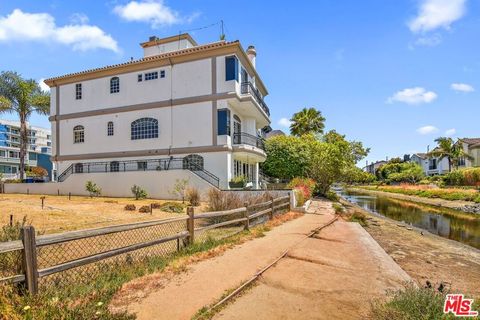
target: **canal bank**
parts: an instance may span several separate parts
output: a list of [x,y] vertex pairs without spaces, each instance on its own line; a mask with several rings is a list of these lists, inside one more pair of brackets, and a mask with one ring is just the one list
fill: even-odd
[[437,286],[442,283],[456,292],[470,295],[479,299],[480,295],[480,250],[453,240],[443,238],[404,223],[372,213],[359,206],[342,200],[348,212],[360,212],[366,215],[368,223],[365,229],[396,262],[421,286],[425,286],[427,282]]
[[454,200],[455,201],[436,198],[428,198],[398,193],[389,192],[367,189],[351,187],[350,186],[349,190],[359,192],[377,195],[396,199],[403,200],[425,204],[435,206],[448,208],[465,212],[472,212],[470,208],[479,206],[479,204],[470,201]]

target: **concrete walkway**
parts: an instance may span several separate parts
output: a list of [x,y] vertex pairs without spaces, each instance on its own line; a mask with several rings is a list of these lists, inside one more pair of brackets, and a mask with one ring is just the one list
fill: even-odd
[[166,283],[162,283],[158,290],[148,296],[130,304],[127,311],[137,314],[137,319],[189,319],[201,308],[215,302],[228,290],[233,289],[249,279],[259,270],[273,261],[294,244],[297,244],[290,254],[263,275],[256,286],[216,316],[226,319],[308,319],[361,318],[369,308],[369,298],[384,295],[385,290],[399,288],[404,281],[409,280],[408,276],[359,225],[338,221],[320,232],[319,238],[310,238],[299,243],[309,232],[332,219],[333,213],[330,203],[314,201],[310,210],[319,214],[309,214],[275,228],[264,237],[255,239],[226,251],[223,255],[197,263],[186,272]]
[[[341,221],[337,222],[323,230],[314,238],[307,239],[290,251],[286,258],[279,261],[277,265],[264,273],[256,286],[220,312],[214,319],[364,319],[368,314],[371,299],[384,296],[386,289],[398,289],[410,278],[385,252],[359,224]],[[332,211],[329,203],[316,201],[312,204],[311,211],[326,214],[317,218],[323,221],[332,217]]]

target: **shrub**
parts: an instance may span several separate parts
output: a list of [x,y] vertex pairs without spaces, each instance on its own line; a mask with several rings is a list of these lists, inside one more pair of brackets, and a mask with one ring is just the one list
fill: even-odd
[[208,200],[207,199],[209,211],[221,211],[238,208],[243,207],[243,202],[241,197],[237,193],[220,191],[220,190],[212,188],[209,191],[207,196]]
[[185,192],[188,185],[189,181],[188,179],[176,179],[176,181],[173,188],[169,193],[180,199],[182,199],[182,203],[184,202],[185,198]]
[[192,187],[188,187],[185,192],[187,201],[189,202],[191,206],[199,206],[200,204],[200,194],[197,188]]
[[165,202],[165,203],[161,205],[160,210],[171,213],[182,213],[185,207],[185,205],[175,202]]
[[134,211],[136,210],[136,206],[133,204],[127,204],[126,206],[125,204],[124,210],[129,211]]
[[315,181],[312,179],[308,178],[296,177],[291,180],[287,186],[289,188],[294,189],[298,188],[302,190],[305,199],[310,199],[312,195],[313,191],[315,187]]
[[330,190],[325,194],[327,195],[325,195],[327,199],[331,201],[338,202],[339,200],[339,196],[334,191]]
[[336,214],[340,214],[344,212],[345,209],[344,208],[340,203],[333,203],[332,206]]
[[161,203],[155,202],[151,204],[151,208],[156,209],[160,209],[162,205]]
[[371,319],[386,320],[417,319],[454,319],[452,315],[448,316],[443,313],[443,307],[447,292],[441,292],[433,288],[419,288],[410,284],[404,289],[394,292],[390,292],[390,298],[387,302],[378,300],[372,304],[371,315]]
[[101,193],[101,188],[97,186],[94,182],[90,181],[87,181],[85,187],[86,191],[89,192],[90,196],[91,197],[95,196],[99,196]]
[[135,200],[144,199],[147,197],[147,192],[142,188],[140,186],[134,185],[133,187],[132,185],[131,191],[133,194],[135,198]]
[[294,191],[296,202],[296,206],[299,207],[303,206],[305,203],[305,198],[303,190],[299,189],[301,188],[296,188],[292,190]]
[[456,170],[449,173],[444,176],[444,180],[447,185],[458,186],[480,186],[480,168],[471,168]]
[[139,212],[142,213],[149,213],[151,212],[151,208],[152,207],[148,206],[144,205],[146,206],[142,206],[139,208]]

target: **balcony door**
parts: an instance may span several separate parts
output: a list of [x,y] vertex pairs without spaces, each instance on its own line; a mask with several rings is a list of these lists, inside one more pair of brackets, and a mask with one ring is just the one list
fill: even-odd
[[242,133],[241,126],[241,122],[240,118],[236,115],[234,115],[233,118],[233,131],[234,135],[233,136],[233,140],[235,144],[240,144],[241,142],[241,131]]

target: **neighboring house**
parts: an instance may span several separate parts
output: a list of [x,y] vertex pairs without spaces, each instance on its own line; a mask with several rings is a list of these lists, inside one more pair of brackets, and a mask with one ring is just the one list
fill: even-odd
[[376,174],[376,171],[383,165],[387,164],[388,162],[389,161],[382,160],[369,164],[367,164],[363,169],[364,171],[372,174]]
[[[20,151],[20,123],[16,121],[0,120],[0,171],[5,179],[13,179],[19,177],[19,171],[20,161],[19,157]],[[51,152],[51,131],[48,129],[27,125],[27,133],[28,137],[27,152],[25,159],[25,166],[41,166],[38,162],[39,156],[43,154],[47,155],[46,160],[45,159],[41,162],[45,164],[51,160],[49,160]]]
[[465,152],[469,154],[469,155],[474,158],[472,160],[468,159],[462,159],[460,162],[459,166],[462,167],[479,167],[480,165],[480,138],[464,138],[459,140],[462,144]]
[[[245,52],[238,41],[229,42],[220,41],[199,46],[188,33],[161,39],[152,37],[141,45],[144,50],[144,57],[140,59],[65,75],[45,80],[51,88],[51,120],[53,133],[53,159],[57,167],[59,183],[65,181],[72,175],[96,172],[108,172],[109,177],[120,177],[123,171],[162,171],[174,168],[187,171],[216,187],[227,189],[229,181],[236,176],[244,176],[258,189],[259,163],[266,160],[261,130],[270,124],[270,112],[263,99],[268,93],[255,67],[256,51],[252,45]],[[158,172],[158,185],[170,188],[170,182],[163,180]]]
[[449,163],[447,158],[442,158],[442,159],[435,157],[431,157],[426,153],[417,153],[410,156],[410,161],[419,164],[422,168],[426,176],[430,176],[448,173],[449,171]]
[[277,136],[285,136],[285,133],[281,130],[272,130],[265,134],[265,137],[266,139]]

